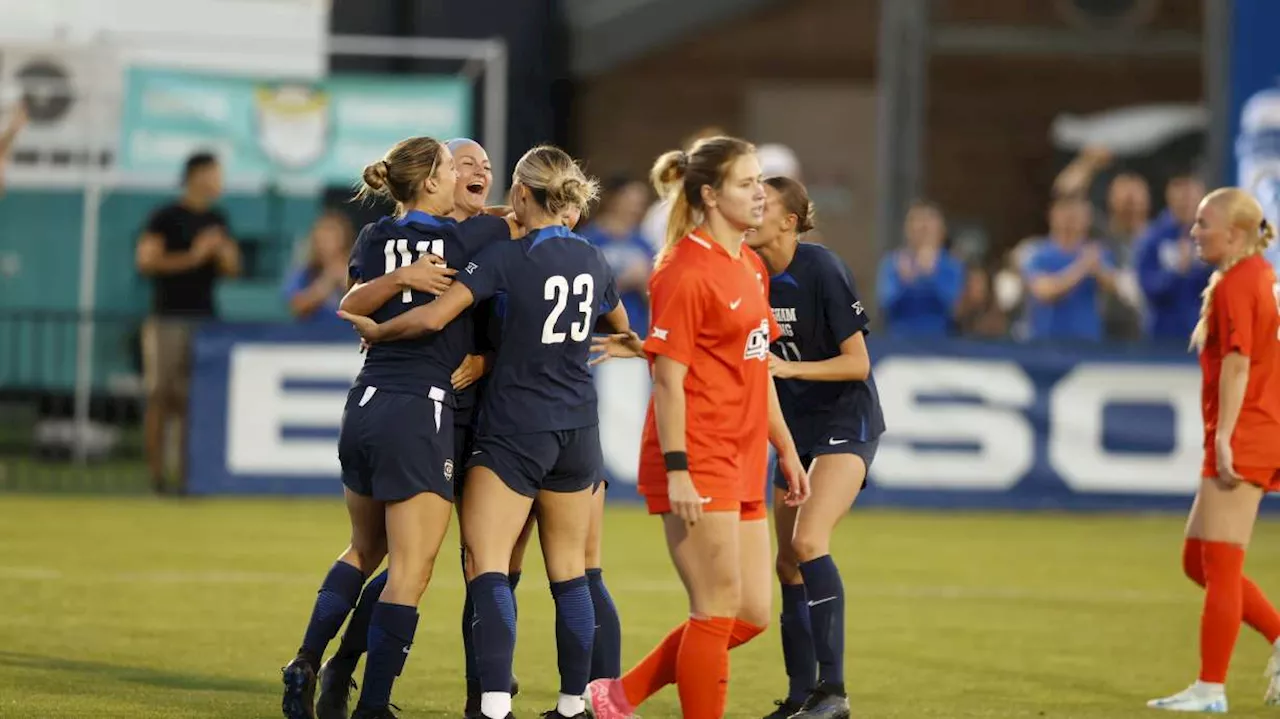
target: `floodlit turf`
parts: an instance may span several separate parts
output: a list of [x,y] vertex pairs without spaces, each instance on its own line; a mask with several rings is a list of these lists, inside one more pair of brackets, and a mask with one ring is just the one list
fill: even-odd
[[[1145,699],[1179,690],[1195,676],[1199,594],[1179,574],[1181,518],[1170,516],[959,515],[855,512],[842,528],[834,547],[849,591],[849,673],[855,716],[868,718],[1059,717],[1074,719],[1159,715],[1142,707]],[[279,716],[279,669],[297,648],[317,584],[346,539],[344,509],[330,501],[83,499],[0,496],[0,717],[250,718]],[[686,612],[655,521],[635,509],[618,509],[607,518],[606,576],[623,615],[625,664],[633,663]],[[426,599],[415,646],[394,697],[406,718],[460,715],[463,691],[458,623],[461,589],[452,535]],[[535,551],[518,592],[520,617],[516,670],[525,691],[516,700],[517,715],[531,718],[552,705],[556,685],[552,605]],[[733,654],[729,717],[760,717],[785,686],[775,625],[764,636]],[[1233,715],[1249,717],[1273,716],[1260,705],[1267,646],[1247,629],[1243,631],[1229,689]],[[1280,595],[1280,524],[1261,525],[1247,567],[1262,586]],[[678,716],[674,692],[668,689],[643,708],[645,718]]]

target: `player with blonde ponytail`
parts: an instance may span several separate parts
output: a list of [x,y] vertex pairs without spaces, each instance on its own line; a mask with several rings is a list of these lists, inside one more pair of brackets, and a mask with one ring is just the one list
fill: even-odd
[[1264,700],[1267,705],[1280,705],[1280,615],[1258,586],[1242,573],[1245,554],[1263,494],[1280,489],[1280,285],[1271,266],[1261,255],[1276,235],[1255,198],[1239,188],[1222,188],[1207,195],[1199,206],[1192,232],[1201,260],[1216,268],[1204,292],[1201,315],[1190,342],[1200,356],[1205,453],[1199,490],[1188,518],[1183,556],[1184,573],[1206,589],[1200,628],[1201,671],[1198,680],[1180,693],[1148,702],[1149,707],[1169,710],[1226,713],[1228,705],[1223,686],[1241,622],[1253,627],[1274,646],[1266,675],[1270,682]]

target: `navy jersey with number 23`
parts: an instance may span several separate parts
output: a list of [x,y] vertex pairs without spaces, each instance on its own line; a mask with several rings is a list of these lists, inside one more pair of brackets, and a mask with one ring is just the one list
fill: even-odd
[[507,299],[500,333],[501,339],[481,407],[479,432],[492,435],[568,430],[598,425],[597,403],[593,379],[588,366],[591,333],[600,315],[615,309],[619,299],[613,274],[599,249],[565,227],[557,225],[536,230],[518,241],[495,243],[483,250],[454,278],[469,288],[477,303],[503,293]]

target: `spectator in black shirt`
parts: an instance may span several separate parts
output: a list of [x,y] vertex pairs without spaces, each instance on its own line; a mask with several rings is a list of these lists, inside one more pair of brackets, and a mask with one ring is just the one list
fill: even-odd
[[[183,193],[177,202],[158,208],[151,217],[137,245],[136,263],[140,273],[153,281],[153,308],[142,332],[144,371],[148,393],[145,420],[145,434],[148,465],[156,492],[165,492],[166,430],[186,418],[192,332],[197,322],[214,317],[214,286],[220,276],[234,276],[240,273],[240,254],[236,242],[230,237],[224,215],[213,206],[223,190],[221,168],[213,154],[197,153],[186,161],[183,178]],[[185,487],[185,451],[179,451],[178,489]],[[185,427],[180,425],[177,437],[185,437]]]

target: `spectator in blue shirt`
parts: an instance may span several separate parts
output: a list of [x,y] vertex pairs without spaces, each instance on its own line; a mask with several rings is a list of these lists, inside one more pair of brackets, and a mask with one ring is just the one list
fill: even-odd
[[936,337],[948,335],[953,327],[953,318],[964,286],[965,272],[963,265],[945,250],[946,227],[942,211],[932,203],[917,201],[908,210],[904,225],[904,248],[885,256],[879,268],[877,287],[881,314],[885,317],[889,334],[902,337]]
[[1204,183],[1190,173],[1171,177],[1166,187],[1167,209],[1156,218],[1138,244],[1135,260],[1139,283],[1145,300],[1146,316],[1144,324],[1145,335],[1150,339],[1161,342],[1186,342],[1198,320],[1202,293],[1213,269],[1199,260],[1190,233],[1197,207],[1205,192]]
[[1104,335],[1100,303],[1103,292],[1112,293],[1115,289],[1115,269],[1111,253],[1088,236],[1092,218],[1091,206],[1085,197],[1072,194],[1055,199],[1050,208],[1048,236],[1038,241],[1029,252],[1022,269],[1028,297],[1026,304],[1028,340],[1077,340],[1100,341]]
[[336,316],[339,304],[348,287],[348,261],[354,238],[352,224],[345,214],[337,210],[328,210],[317,219],[310,232],[305,263],[291,270],[285,280],[283,291],[293,317],[303,321],[329,321],[341,323]]
[[598,208],[579,234],[601,250],[615,276],[621,302],[626,310],[632,329],[642,336],[647,334],[649,313],[647,283],[653,266],[654,256],[652,247],[641,234],[640,226],[650,200],[649,188],[642,182],[626,178],[615,178],[606,182]]

